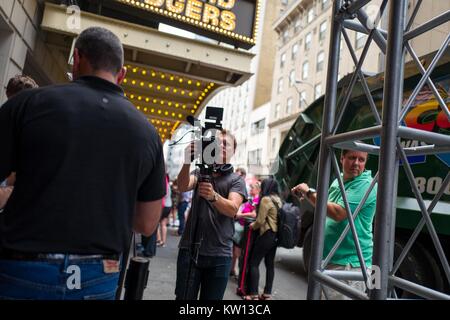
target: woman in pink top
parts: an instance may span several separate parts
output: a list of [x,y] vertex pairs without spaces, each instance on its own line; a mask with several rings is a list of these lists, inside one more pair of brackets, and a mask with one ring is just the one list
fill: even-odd
[[231,269],[230,275],[234,276],[238,275],[235,270],[236,263],[241,254],[240,242],[242,238],[244,226],[246,222],[245,218],[249,218],[256,219],[256,208],[259,202],[260,184],[259,182],[254,182],[250,187],[250,200],[241,206],[241,207],[236,215],[235,230],[235,234],[240,232],[240,236],[235,235],[233,238],[233,253]]

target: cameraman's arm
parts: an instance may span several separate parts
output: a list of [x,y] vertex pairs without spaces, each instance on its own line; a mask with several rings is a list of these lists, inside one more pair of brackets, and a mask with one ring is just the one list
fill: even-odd
[[135,232],[142,234],[148,237],[152,235],[156,229],[160,219],[162,207],[162,199],[159,200],[146,202],[137,202],[136,207],[136,212],[134,218],[133,224]]
[[223,197],[218,194],[218,200],[214,202],[212,202],[212,204],[218,211],[220,213],[224,215],[229,217],[234,218],[238,211],[240,206],[241,205],[243,201],[243,196],[236,192],[230,192],[229,195],[228,199],[227,199]]
[[185,192],[193,190],[195,186],[196,182],[196,178],[195,176],[190,174],[190,164],[184,164],[179,174],[177,179],[178,183],[178,187],[180,192]]

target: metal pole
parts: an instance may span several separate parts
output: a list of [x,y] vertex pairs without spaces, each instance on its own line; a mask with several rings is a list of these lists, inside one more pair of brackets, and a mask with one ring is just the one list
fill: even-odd
[[317,204],[316,209],[313,227],[312,247],[311,258],[309,269],[308,289],[307,300],[319,300],[321,295],[321,286],[316,277],[316,272],[320,267],[323,253],[324,239],[324,230],[327,211],[328,188],[331,170],[331,154],[330,149],[325,141],[332,131],[334,122],[334,117],[336,109],[339,60],[340,50],[340,38],[342,26],[341,22],[335,18],[341,7],[342,0],[335,0],[333,3],[333,11],[332,13],[333,21],[331,29],[330,46],[330,52],[328,60],[328,66],[326,92],[324,104],[320,157],[319,163]]
[[395,166],[397,166],[396,148],[398,125],[398,113],[401,105],[403,74],[401,70],[404,64],[403,35],[405,24],[405,6],[408,4],[406,0],[390,1],[388,36],[387,40],[385,80],[384,86],[383,109],[381,140],[379,167],[379,185],[383,187],[378,189],[376,209],[376,216],[374,232],[374,240],[373,265],[380,267],[380,287],[370,291],[370,299],[387,299],[389,269],[390,265],[390,250],[391,230],[390,228],[394,213],[393,210],[396,193],[394,189],[397,184],[391,179],[397,179]]

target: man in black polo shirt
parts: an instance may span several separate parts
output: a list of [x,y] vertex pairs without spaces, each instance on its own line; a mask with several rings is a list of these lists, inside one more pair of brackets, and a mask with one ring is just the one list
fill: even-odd
[[119,85],[125,77],[123,49],[119,39],[108,30],[96,27],[85,30],[77,39],[74,52],[73,74],[75,81],[71,83],[24,91],[7,102],[0,110],[0,145],[2,149],[0,160],[0,181],[14,171],[18,173],[15,188],[5,208],[5,220],[1,230],[2,250],[0,257],[0,297],[20,299],[113,299],[118,283],[120,254],[127,250],[132,230],[147,235],[153,234],[159,220],[161,208],[161,200],[165,194],[164,165],[162,145],[156,131],[125,97]]

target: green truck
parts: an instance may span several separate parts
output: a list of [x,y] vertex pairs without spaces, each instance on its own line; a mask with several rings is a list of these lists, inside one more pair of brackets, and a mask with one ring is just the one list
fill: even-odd
[[[299,233],[298,246],[303,247],[304,265],[306,271],[310,261],[312,228],[314,213],[314,209],[290,194],[289,190],[294,186],[305,181],[309,186],[317,187],[317,180],[324,97],[320,97],[301,113],[287,135],[280,148],[276,163],[277,167],[275,175],[281,186],[285,200],[297,204],[301,209],[301,218],[299,222]],[[425,226],[396,274],[398,276],[443,292],[450,292],[449,285],[433,244]],[[396,213],[395,257],[399,255],[422,217],[419,207],[403,169],[399,167],[399,174]],[[450,153],[433,155],[409,157],[416,183],[427,205],[437,193],[449,171],[450,163]],[[408,127],[450,135],[450,123],[441,109],[431,90],[425,85],[402,124]],[[376,122],[361,84],[357,83],[353,90],[350,101],[337,132],[340,133],[375,126]],[[433,211],[431,217],[448,260],[450,256],[450,185],[447,185],[445,192]],[[450,107],[450,55],[447,51],[433,72],[431,77],[446,104]],[[412,61],[405,65],[404,99],[408,99],[421,77],[418,68]],[[371,76],[367,76],[366,79],[380,115],[383,95],[383,87],[384,73]],[[378,170],[378,155],[370,155],[367,165],[374,175]],[[338,98],[348,87],[351,75],[347,75],[338,83]],[[411,140],[400,141],[406,147],[420,146],[423,142]],[[431,63],[434,53],[421,58],[421,63],[426,67]],[[403,297],[410,297],[410,294],[399,290],[398,293]],[[379,144],[379,139],[374,139],[366,143]],[[337,156],[341,151],[336,149]],[[340,104],[338,99],[338,115]]]

